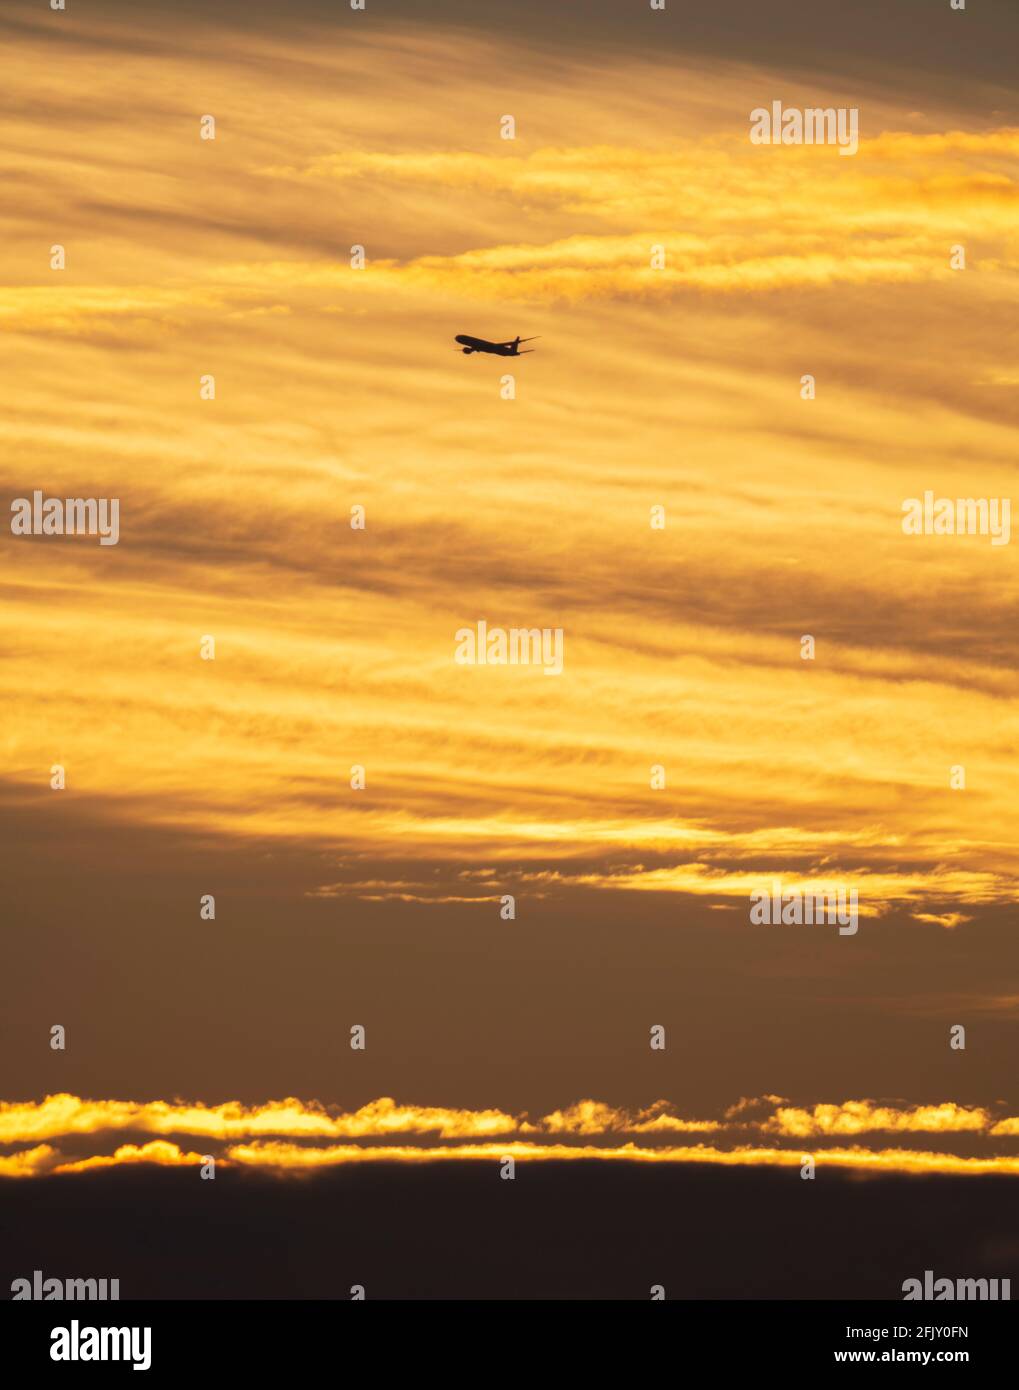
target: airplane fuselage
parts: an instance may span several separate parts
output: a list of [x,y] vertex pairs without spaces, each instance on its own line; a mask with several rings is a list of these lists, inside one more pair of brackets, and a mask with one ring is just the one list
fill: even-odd
[[475,352],[482,352],[505,356],[512,356],[519,355],[519,345],[520,339],[503,343],[495,343],[468,335],[456,335],[455,341],[463,346],[463,352],[468,355]]

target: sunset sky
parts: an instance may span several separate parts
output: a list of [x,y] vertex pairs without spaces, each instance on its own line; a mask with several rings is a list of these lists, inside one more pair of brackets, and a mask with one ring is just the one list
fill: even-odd
[[[798,1167],[803,1154],[862,1171],[1019,1174],[1018,707],[1019,539],[904,535],[905,499],[1014,496],[1019,380],[1019,119],[1011,80],[1019,12],[1007,3],[808,4],[470,3],[145,4],[70,2],[64,13],[15,0],[0,18],[3,45],[0,497],[119,497],[121,540],[0,533],[0,840],[5,848],[0,1177],[66,1174],[97,1165],[224,1163],[285,1173],[374,1158],[593,1157]],[[750,111],[773,103],[859,108],[860,150],[751,144]],[[563,628],[564,671],[457,665],[455,633],[477,625]],[[807,891],[839,883],[859,893],[860,931],[750,924],[750,894],[775,882]],[[531,363],[457,353],[455,334],[539,337]]]

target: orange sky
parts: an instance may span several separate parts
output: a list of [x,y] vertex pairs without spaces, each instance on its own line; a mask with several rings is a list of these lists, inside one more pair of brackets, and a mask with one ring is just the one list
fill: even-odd
[[[1008,497],[1015,476],[1018,120],[990,74],[945,95],[875,67],[868,81],[776,62],[637,42],[608,53],[594,39],[535,52],[532,35],[374,19],[323,35],[314,6],[284,35],[259,22],[211,42],[206,20],[173,35],[107,7],[89,19],[16,8],[9,23],[0,319],[5,389],[1,496],[119,496],[121,542],[4,536],[0,638],[4,807],[24,830],[17,918],[40,929],[13,946],[22,984],[11,1034],[26,1067],[4,1066],[2,1095],[31,1101],[67,1087],[85,1096],[189,1094],[213,1106],[233,1096],[313,1095],[354,1109],[390,1092],[408,1104],[541,1109],[542,1061],[528,1054],[511,1083],[491,1058],[512,1036],[481,1040],[476,1071],[444,1060],[492,1007],[541,1035],[540,1054],[585,1056],[590,1019],[563,975],[591,916],[599,923],[592,998],[658,962],[631,929],[699,933],[679,968],[685,990],[710,977],[717,1028],[736,1023],[744,992],[790,1024],[762,1084],[810,1107],[834,1095],[905,1096],[905,1105],[1002,1103],[1016,1021],[1016,543],[902,534],[906,497]],[[179,1075],[169,1019],[132,1072],[111,1035],[83,1042],[99,1004],[74,995],[76,952],[156,974],[183,931],[199,970],[198,895],[210,892],[234,930],[216,858],[241,857],[280,911],[259,942],[231,937],[239,1009],[274,1018],[273,986],[286,961],[315,976],[355,923],[361,992],[344,998],[339,1033],[396,991],[411,1028],[360,1076],[324,1083],[300,1040],[270,1065],[239,1047],[203,1091],[195,1053]],[[748,943],[748,894],[774,881],[856,886],[863,924],[854,940]],[[860,152],[750,145],[749,110],[774,100],[860,106]],[[564,674],[454,664],[455,632],[477,623],[564,629]],[[638,1108],[661,1095],[660,1079],[598,1067],[563,1069],[554,1107],[594,1094]],[[846,1069],[854,995],[875,1008],[901,1036],[889,1091],[878,1085],[885,1033],[858,1078]],[[527,945],[503,987],[456,942],[515,929],[498,915],[510,892]],[[455,354],[461,334],[542,336],[528,364]],[[146,882],[127,830],[173,856],[181,904]],[[691,1103],[749,1094],[732,1038]],[[172,1008],[203,1032],[212,1007],[178,961]],[[946,1059],[948,1027],[991,1015],[979,1052]],[[437,931],[452,933],[434,958],[418,960],[386,934]],[[414,1048],[422,1020],[460,1010],[464,1034]],[[837,993],[846,1012],[837,1038],[798,1013]],[[45,1041],[62,1008],[77,1024],[63,1074]],[[271,1027],[308,1028],[298,987]],[[542,1022],[510,996],[530,974]],[[112,939],[147,920],[159,947]],[[56,1001],[44,978],[54,932],[59,945]],[[49,789],[51,765],[66,767],[67,791]],[[796,1074],[805,1035],[819,1059]],[[66,247],[67,269],[48,269],[54,243]],[[216,140],[198,138],[204,114],[216,115]],[[770,993],[787,972],[795,999]]]

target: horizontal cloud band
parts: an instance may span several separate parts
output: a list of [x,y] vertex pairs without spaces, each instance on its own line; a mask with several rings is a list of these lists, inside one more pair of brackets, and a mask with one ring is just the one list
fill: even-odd
[[[201,1164],[206,1157],[162,1136],[142,1144],[122,1143],[111,1152],[72,1157],[42,1140],[102,1134],[186,1136],[214,1142],[217,1162],[278,1171],[305,1172],[342,1163],[510,1157],[528,1159],[620,1158],[638,1161],[789,1164],[801,1162],[801,1151],[787,1142],[889,1133],[990,1138],[1019,1137],[1019,1118],[995,1116],[988,1108],[962,1106],[953,1102],[907,1107],[852,1101],[799,1109],[774,1096],[738,1101],[719,1120],[680,1117],[665,1100],[634,1113],[588,1099],[534,1120],[495,1109],[471,1110],[402,1105],[383,1097],[351,1113],[291,1098],[248,1108],[234,1101],[219,1105],[91,1100],[59,1093],[38,1102],[0,1104],[0,1143],[33,1145],[0,1158],[0,1176],[20,1177],[140,1163],[181,1166]],[[906,1172],[1019,1172],[1019,1157],[855,1147],[822,1147],[815,1159],[844,1166]],[[677,1146],[659,1142],[676,1134],[710,1134],[716,1142]],[[410,1136],[458,1141],[409,1144],[390,1141]],[[777,1147],[746,1142],[754,1134],[779,1142]],[[317,1147],[303,1142],[315,1139],[347,1141]],[[621,1135],[640,1136],[640,1141],[615,1142]]]

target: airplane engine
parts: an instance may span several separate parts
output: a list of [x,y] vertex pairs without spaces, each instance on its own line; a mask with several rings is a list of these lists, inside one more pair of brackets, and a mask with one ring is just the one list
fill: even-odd
[[470,355],[474,351],[471,347],[466,347],[462,349],[464,355]]

